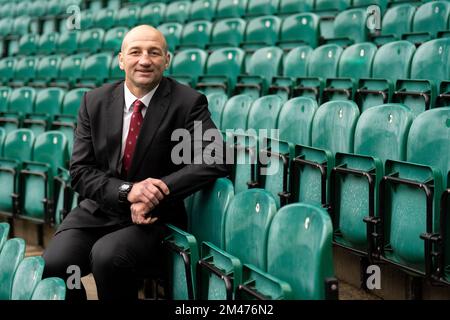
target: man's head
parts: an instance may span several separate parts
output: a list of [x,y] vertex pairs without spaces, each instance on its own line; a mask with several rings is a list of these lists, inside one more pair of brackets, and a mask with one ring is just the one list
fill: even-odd
[[119,54],[119,67],[126,72],[126,84],[131,91],[143,92],[147,92],[151,90],[160,82],[164,70],[168,67],[170,59],[167,49],[166,41],[163,35],[159,30],[147,25],[140,25],[130,30],[125,36],[122,43],[121,51]]

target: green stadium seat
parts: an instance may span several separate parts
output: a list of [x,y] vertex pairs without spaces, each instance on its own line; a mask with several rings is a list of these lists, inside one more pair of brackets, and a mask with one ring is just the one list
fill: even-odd
[[4,86],[6,87],[0,87],[0,112],[6,112],[8,107],[8,100],[12,90],[12,88],[8,87]]
[[54,81],[49,84],[53,86],[58,86],[66,88],[73,87],[77,81],[81,78],[83,64],[86,57],[86,53],[80,53],[64,57],[60,65],[58,73],[58,77]]
[[215,17],[217,2],[216,0],[194,0],[190,8],[189,20],[191,21],[200,20],[206,20],[210,21],[214,19]]
[[197,88],[202,90],[205,92],[222,92],[231,95],[234,90],[238,76],[243,73],[245,52],[239,48],[225,47],[225,48],[214,50],[208,58],[206,65],[206,70],[205,74],[200,76],[197,84]]
[[18,61],[15,65],[13,80],[9,84],[14,87],[24,86],[30,81],[35,78],[36,73],[36,69],[39,58],[35,57],[24,57]]
[[245,14],[247,17],[251,16],[255,16],[272,15],[276,14],[278,10],[279,0],[254,0],[248,2],[246,12]]
[[11,217],[14,213],[16,208],[15,198],[13,195],[19,194],[19,173],[22,167],[22,161],[29,161],[32,157],[32,150],[35,138],[34,133],[28,129],[19,129],[11,132],[6,136],[3,147],[3,154],[0,160],[0,182],[5,186],[0,194],[0,211],[3,216]]
[[389,0],[353,0],[352,3],[352,7],[355,8],[359,7],[366,8],[372,5],[375,5],[379,7],[381,11],[382,14],[384,14],[388,5]]
[[362,78],[359,82],[357,91],[355,95],[355,100],[360,107],[361,111],[364,111],[371,107],[383,104],[391,101],[395,84],[398,79],[408,79],[410,74],[411,62],[416,50],[413,44],[405,40],[401,40],[387,43],[380,47],[374,55],[372,67],[372,74],[370,78]]
[[340,57],[338,69],[338,78],[327,78],[322,97],[322,102],[333,100],[354,100],[354,95],[357,88],[358,81],[362,78],[370,78],[372,73],[373,59],[377,51],[376,46],[370,42],[365,42],[352,45],[346,48]]
[[132,5],[130,6],[122,7],[118,12],[115,19],[115,26],[122,26],[131,28],[138,24],[140,15],[140,8],[141,7]]
[[46,88],[39,91],[36,96],[35,104],[33,113],[27,114],[23,122],[23,127],[29,128],[34,132],[35,136],[37,136],[45,131],[50,129],[50,126],[53,120],[55,115],[61,113],[61,108],[63,100],[65,94],[65,90],[60,88]]
[[[54,179],[54,217],[51,217],[53,223],[58,227],[69,212],[70,212],[72,208],[72,204],[74,196],[74,192],[70,185],[71,179],[70,174],[68,169],[62,168],[58,168],[58,172]],[[71,154],[71,149],[69,149],[69,154]]]
[[103,0],[90,0],[89,3],[88,7],[90,10],[97,11],[102,9],[103,7]]
[[318,12],[322,15],[329,14],[335,14],[338,12],[343,11],[351,6],[351,1],[349,0],[316,0],[314,11]]
[[10,228],[10,224],[5,222],[1,222],[0,225],[0,253],[3,247],[3,246],[7,240],[9,234]]
[[221,119],[223,110],[226,103],[228,99],[228,95],[222,92],[214,92],[210,93],[207,93],[206,95],[208,102],[208,108],[211,114],[211,118],[218,129],[219,128],[221,127]]
[[197,20],[199,21],[194,21],[186,23],[184,27],[180,41],[180,48],[199,48],[204,49],[207,44],[208,44],[210,40],[210,36],[212,28],[212,24],[210,21],[202,20]]
[[367,18],[367,14],[366,9],[361,9],[358,8],[354,9],[349,9],[339,13],[335,18],[333,25],[334,31],[332,39],[326,39],[328,43],[334,43],[338,44],[342,46],[346,46],[350,45],[354,43],[358,43],[367,41],[368,37],[368,29],[366,25]]
[[37,46],[37,50],[36,53],[40,55],[48,55],[53,54],[56,50],[59,35],[60,34],[52,32],[54,33],[46,33],[41,35]]
[[281,15],[287,15],[300,13],[309,12],[313,10],[314,6],[314,0],[280,0],[279,3],[278,14]]
[[12,30],[12,34],[16,35],[17,36],[21,36],[26,34],[31,33],[37,34],[38,30],[38,21],[36,20],[32,20],[31,17],[25,16],[15,17]]
[[[24,162],[23,168],[20,172],[21,176],[21,185],[20,207],[17,217],[23,219],[30,220],[39,224],[46,223],[50,223],[52,219],[53,193],[53,178],[58,174],[58,167],[66,167],[69,157],[67,147],[67,139],[63,133],[58,131],[48,131],[37,136],[33,148],[33,160],[28,162]],[[40,244],[43,239],[39,239]]]
[[52,55],[48,56],[44,56],[40,58],[38,64],[36,68],[36,73],[35,77],[31,80],[30,85],[37,87],[46,87],[50,83],[57,78],[59,69],[61,65],[62,59],[63,59],[61,55]]
[[247,6],[248,0],[222,0],[218,2],[216,10],[216,17],[217,19],[224,18],[236,18],[243,17],[245,14]]
[[171,76],[182,83],[192,85],[190,86],[195,87],[197,80],[198,76],[204,73],[205,66],[206,64],[207,54],[204,50],[200,49],[185,49],[177,53],[172,61]]
[[29,16],[34,17],[46,16],[47,11],[46,2],[47,1],[42,0],[40,1],[34,1],[29,3],[27,12]]
[[107,3],[107,8],[118,9],[116,10],[120,9],[121,5],[121,0],[108,0]]
[[392,41],[400,40],[403,34],[411,32],[413,18],[416,10],[416,7],[408,3],[404,3],[393,7],[390,7],[383,16],[381,30],[381,35],[378,35],[373,38],[373,42],[378,45],[382,45]]
[[242,75],[238,77],[236,88],[236,91],[240,93],[247,93],[257,97],[266,93],[274,77],[280,74],[283,51],[278,47],[272,46],[258,49],[251,56],[248,64],[246,68],[246,75]]
[[15,273],[12,287],[12,291],[10,300],[31,300],[32,294],[42,277],[45,262],[43,258],[39,256],[32,257],[27,257],[22,260],[17,268]]
[[[250,108],[252,104],[255,99],[251,96],[244,94],[236,95],[229,98],[223,109],[222,115],[221,128],[223,131],[228,130],[241,129],[243,133],[243,131],[247,129],[247,123],[248,115]],[[236,188],[236,183],[234,183],[234,184]]]
[[22,36],[21,37],[19,41],[19,54],[24,56],[33,55],[35,54],[37,50],[37,46],[39,39],[39,35],[35,34],[26,34]]
[[313,48],[318,46],[320,34],[319,23],[320,17],[313,13],[301,13],[288,16],[283,21],[280,32],[280,40],[278,44],[280,46],[284,49],[291,49],[301,45],[307,45]]
[[278,41],[278,36],[281,24],[281,19],[275,16],[269,16],[262,16],[256,17],[250,20],[247,25],[245,33],[245,39],[242,45],[243,48],[254,51],[255,50],[262,47],[275,45]]
[[432,39],[436,38],[439,31],[447,30],[450,13],[450,3],[445,1],[434,1],[425,3],[418,8],[414,16],[412,27],[412,33],[404,35],[404,39],[419,44]]
[[165,36],[169,52],[174,52],[180,41],[181,35],[183,29],[183,25],[179,23],[178,23],[168,22],[170,23],[165,23],[158,26],[157,29]]
[[180,0],[182,1],[177,1],[171,2],[167,5],[166,10],[164,16],[164,21],[167,22],[172,22],[185,23],[188,18],[191,5],[191,1],[190,1]]
[[0,36],[4,37],[10,35],[13,31],[13,29],[14,19],[10,17],[7,17],[0,20]]
[[383,105],[375,106],[362,113],[356,126],[354,140],[354,154],[342,153],[336,153],[336,161],[330,179],[332,189],[330,203],[335,218],[334,239],[340,245],[364,255],[369,253],[369,258],[374,251],[372,234],[373,226],[371,221],[375,221],[379,216],[378,208],[379,190],[378,186],[384,174],[384,165],[387,159],[405,161],[406,157],[406,147],[409,130],[414,117],[408,107],[398,104],[385,104]]
[[91,88],[100,86],[108,79],[112,56],[111,52],[101,52],[88,57],[85,60],[82,67],[82,72],[80,80],[80,83],[77,84],[78,87],[87,87]]
[[8,101],[8,107],[7,112],[1,113],[0,124],[6,131],[8,133],[11,131],[20,127],[23,121],[23,118],[25,114],[33,112],[34,108],[34,104],[36,95],[36,90],[31,87],[20,87],[22,88],[17,88],[12,91]]
[[78,43],[78,51],[81,52],[85,52],[94,53],[100,50],[102,45],[105,33],[104,29],[98,28],[94,28],[92,29],[86,30],[82,32]]
[[338,73],[338,65],[340,57],[343,51],[342,47],[341,47],[336,44],[327,44],[316,48],[309,56],[309,59],[307,63],[307,77],[299,77],[294,85],[293,94],[295,96],[308,96],[314,98],[319,101],[322,94],[324,83],[324,79],[336,77]]
[[385,174],[380,185],[380,225],[384,226],[383,230],[382,241],[376,244],[382,249],[380,253],[384,261],[391,262],[408,272],[430,276],[432,271],[432,256],[431,249],[436,243],[433,235],[439,232],[439,220],[440,198],[444,189],[448,184],[446,180],[450,167],[450,146],[446,138],[449,134],[450,107],[444,107],[422,112],[413,122],[409,131],[406,154],[407,154],[406,162],[387,160],[385,168]]
[[14,68],[17,63],[18,59],[11,57],[7,57],[0,60],[0,79],[1,83],[5,84],[9,84],[9,81],[13,79],[14,72]]
[[241,281],[242,263],[249,263],[263,270],[267,269],[267,233],[271,222],[277,210],[275,200],[267,191],[260,189],[252,189],[235,195],[229,204],[225,218],[224,243],[224,250],[221,249],[209,242],[203,242],[201,258],[199,264],[200,270],[198,279],[199,299],[209,298],[207,300],[224,299],[231,300],[234,291]]
[[208,46],[209,49],[218,49],[229,46],[238,47],[242,42],[244,38],[244,34],[246,26],[246,21],[240,18],[224,18],[226,19],[219,20],[214,24],[211,35],[211,40]]
[[161,24],[163,20],[163,16],[166,9],[166,4],[164,3],[158,2],[156,3],[150,3],[144,6],[141,11],[139,19],[139,24],[146,24],[154,26],[157,26]]
[[352,153],[354,144],[354,131],[360,113],[357,105],[352,101],[331,101],[321,105],[315,113],[312,124],[311,139],[311,146],[299,145],[295,145],[295,157],[293,160],[291,172],[292,173],[291,184],[292,202],[306,202],[327,207],[329,199],[329,187],[328,178],[334,165],[334,156],[336,152]]
[[38,284],[35,289],[32,296],[32,300],[65,300],[66,290],[66,283],[60,278],[52,277],[50,278],[42,279]]
[[13,238],[6,241],[0,254],[0,300],[11,300],[12,287],[13,283],[14,275],[20,263],[24,259],[25,249],[25,241],[20,238]]
[[57,16],[63,12],[64,10],[63,4],[61,1],[57,0],[49,0],[47,3],[47,13],[48,15]]
[[125,74],[124,70],[120,69],[119,61],[117,57],[113,57],[111,63],[110,67],[109,76],[107,80],[107,82],[113,82],[124,79],[125,78]]
[[115,17],[117,10],[118,9],[106,8],[98,11],[97,12],[94,16],[93,22],[93,26],[97,28],[102,28],[106,30],[117,26],[116,23]]
[[332,252],[332,235],[333,231],[332,222],[326,210],[310,204],[302,203],[297,203],[282,207],[273,219],[268,232],[267,249],[267,273],[290,284],[292,292],[290,299],[312,300],[337,299],[338,295],[338,283],[334,275],[334,268]]
[[65,32],[60,34],[56,45],[56,51],[54,52],[69,55],[75,53],[78,49],[78,43],[82,32],[74,30],[76,31],[71,31]]
[[443,38],[429,41],[421,45],[416,51],[413,58],[411,67],[410,80],[398,80],[396,88],[393,97],[393,101],[405,104],[411,108],[415,115],[417,115],[424,111],[434,107],[438,88],[442,80],[447,80],[450,73],[450,38]]
[[[45,18],[46,19],[42,22],[41,29],[41,34],[43,35],[56,33],[58,30],[58,24],[57,19],[53,16],[52,16]],[[61,29],[62,32],[66,32],[67,27],[65,25],[63,29]]]

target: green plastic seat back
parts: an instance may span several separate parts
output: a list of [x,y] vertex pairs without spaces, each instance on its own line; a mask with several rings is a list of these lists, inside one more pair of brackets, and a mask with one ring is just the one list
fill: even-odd
[[52,32],[50,33],[46,33],[42,35],[40,37],[37,49],[37,53],[40,54],[47,55],[51,54],[55,52],[59,35],[58,33]]
[[99,50],[100,50],[101,46],[103,42],[105,32],[103,29],[99,28],[94,28],[83,31],[80,37],[78,44],[78,51],[85,51],[93,53]]
[[315,7],[315,11],[331,11],[335,12],[338,11],[342,11],[350,7],[351,5],[351,1],[349,0],[316,0]]
[[325,149],[331,151],[333,154],[337,152],[344,152],[351,153],[353,150],[354,132],[358,118],[360,114],[358,107],[353,101],[330,101],[320,106],[316,112],[313,120],[312,131],[312,146],[318,148]]
[[168,48],[169,51],[174,52],[180,41],[181,33],[184,27],[181,23],[173,22],[168,22],[170,23],[165,23],[158,26],[157,29],[163,34],[166,39],[167,44]]
[[0,35],[3,36],[9,35],[13,30],[14,19],[10,17],[5,17],[7,18],[0,19]]
[[217,0],[197,0],[192,2],[190,9],[189,19],[190,21],[199,20],[213,20],[215,13],[217,4]]
[[25,241],[20,238],[14,238],[9,240],[5,243],[1,252],[0,253],[0,300],[10,300],[11,298],[12,288],[14,276],[18,266],[24,257],[25,251]]
[[116,53],[120,51],[123,38],[128,31],[128,28],[124,27],[118,27],[108,30],[106,33],[103,41],[102,50],[108,51],[112,51]]
[[280,0],[278,13],[281,14],[295,14],[301,12],[308,12],[313,10],[314,4],[314,0],[300,0],[302,1],[294,0]]
[[188,76],[194,79],[203,74],[206,64],[207,54],[204,50],[200,49],[187,49],[177,53],[172,61],[172,65],[171,69],[172,75],[177,75]]
[[280,41],[283,42],[287,41],[294,42],[300,42],[313,48],[317,47],[319,40],[320,33],[319,24],[320,17],[313,13],[298,13],[300,14],[289,15],[283,22],[280,32]]
[[295,144],[299,144],[308,146],[311,145],[311,140],[312,122],[316,111],[318,107],[317,103],[314,99],[307,97],[297,97],[289,100],[284,103],[279,113],[277,121],[277,127],[279,131],[280,140],[286,141]]
[[245,53],[242,49],[238,48],[225,47],[220,49],[215,50],[209,55],[206,66],[206,75],[218,75],[222,76],[226,75],[228,79],[230,86],[234,88],[238,76],[243,73]]
[[276,14],[277,12],[279,0],[254,0],[252,1],[248,1],[247,5],[246,14],[248,16],[256,16],[269,15]]
[[19,79],[17,80],[27,81],[33,78],[34,78],[36,72],[36,68],[38,61],[38,59],[34,57],[24,57],[15,65],[14,80]]
[[8,82],[13,77],[15,64],[17,63],[15,58],[11,57],[7,57],[0,60],[0,81],[4,82]]
[[[121,80],[125,78],[125,72],[120,67],[119,61],[117,57],[113,57],[111,63],[109,73],[109,81],[116,81]],[[170,67],[169,65],[169,67],[168,70]]]
[[69,91],[65,94],[62,107],[62,113],[66,115],[71,115],[75,117],[78,115],[78,111],[81,103],[81,101],[85,93],[89,91],[89,89],[87,88],[78,88]]
[[115,25],[115,18],[114,18],[117,11],[117,10],[110,8],[103,8],[105,9],[100,9],[94,16],[93,23],[95,27],[100,28],[109,29],[114,27]]
[[36,70],[36,79],[41,79],[47,81],[54,79],[58,76],[58,71],[60,67],[62,60],[62,56],[60,55],[52,55],[48,56],[41,57]]
[[191,1],[175,1],[170,3],[169,3],[166,8],[164,21],[167,22],[176,22],[183,23],[188,19],[190,7],[191,5]]
[[39,36],[35,34],[25,34],[20,38],[19,43],[19,53],[22,55],[32,55],[36,53],[38,41],[39,41]]
[[245,15],[248,0],[220,0],[222,1],[218,1],[217,7],[216,18],[220,18],[241,17]]
[[353,0],[352,5],[352,7],[361,7],[365,8],[371,5],[377,5],[381,10],[383,14],[385,11],[389,1],[387,0]]
[[10,87],[0,87],[0,112],[4,112],[7,111],[8,105],[8,100],[12,90]]
[[39,91],[36,98],[35,107],[35,113],[41,113],[48,114],[51,116],[61,113],[61,108],[62,104],[66,91],[60,88],[46,88]]
[[281,24],[281,19],[275,16],[267,15],[253,18],[248,22],[245,33],[245,41],[251,43],[261,43],[270,46],[276,44],[278,40],[278,36]]
[[348,77],[356,79],[367,78],[371,76],[372,68],[372,62],[377,50],[376,46],[373,43],[367,42],[363,43],[358,43],[350,46],[345,49],[342,54],[340,58],[338,70],[339,77]]
[[425,3],[418,8],[414,16],[413,24],[412,29],[413,32],[428,32],[435,36],[438,31],[446,30],[449,19],[450,11],[450,3],[443,1],[433,1],[431,2]]
[[23,114],[32,112],[34,108],[34,104],[36,95],[36,90],[31,87],[20,87],[22,88],[17,88],[12,91],[9,100],[8,106],[8,110],[16,112]]
[[221,129],[226,130],[243,129],[243,130],[247,129],[247,121],[250,108],[254,100],[250,95],[242,94],[231,97],[227,102],[224,108],[222,115]]
[[335,44],[330,44],[326,45],[323,45],[317,48],[310,54],[308,64],[308,76],[316,77],[331,78],[337,76],[338,67],[338,63],[343,50],[341,47]]
[[180,42],[180,45],[185,46],[191,46],[203,48],[209,43],[212,26],[212,22],[205,20],[198,21],[193,21],[185,24]]
[[144,6],[141,11],[140,16],[140,20],[138,21],[142,24],[146,24],[156,26],[160,25],[163,20],[164,13],[166,9],[166,4],[164,3],[159,2],[155,3],[150,3]]
[[78,43],[81,35],[81,31],[73,30],[75,31],[70,31],[62,33],[60,35],[58,39],[56,50],[57,53],[68,54],[72,54],[76,52],[78,48]]
[[275,200],[270,193],[262,189],[250,189],[235,195],[228,207],[225,220],[225,251],[240,259],[242,263],[247,263],[252,264],[266,271],[267,238],[267,234],[270,223],[277,210]]
[[36,287],[35,291],[33,293],[31,300],[65,300],[66,290],[66,284],[61,278],[51,277],[52,278],[47,278],[40,281]]
[[96,82],[100,84],[109,77],[109,69],[111,64],[112,56],[110,52],[104,52],[100,53],[86,57],[82,67],[82,82],[84,78],[85,79],[95,80]]
[[301,203],[296,203],[285,206],[279,210],[273,219],[268,233],[267,262],[267,272],[276,277],[289,283],[292,289],[292,299],[313,300],[325,299],[325,279],[334,276],[332,252],[332,223],[328,213],[322,208],[313,205]]
[[361,9],[358,8],[354,9],[350,9],[340,12],[336,17],[333,24],[334,26],[334,37],[338,38],[342,37],[349,38],[355,43],[363,42],[367,40],[367,29],[366,24],[367,16],[366,9]]
[[411,79],[426,79],[438,81],[445,79],[448,79],[448,75],[450,74],[450,38],[432,40],[422,44],[416,51],[412,62]]
[[213,184],[196,193],[193,199],[190,227],[190,231],[195,237],[199,245],[204,241],[209,241],[220,248],[224,248],[224,226],[227,209],[234,196],[234,190],[232,182],[229,179],[221,178],[216,180]]
[[406,147],[408,132],[413,120],[413,115],[411,111],[408,107],[398,104],[384,104],[369,109],[362,113],[356,126],[354,138],[354,153],[364,155],[375,157],[379,159],[384,163],[387,159],[396,160],[406,160]]
[[66,197],[69,197],[69,202],[72,195],[66,195],[64,185],[70,185],[71,178],[70,175],[69,170],[63,168],[59,168],[58,173],[58,178],[64,182],[59,186],[59,191],[55,191],[56,195],[54,199],[54,218],[55,216],[54,225],[59,226],[64,218],[65,201],[67,201]]
[[214,24],[211,36],[211,44],[222,44],[234,46],[239,46],[243,40],[246,25],[246,21],[240,18],[228,18],[219,20]]
[[[256,134],[263,135],[266,137],[273,137],[271,130],[276,129],[277,117],[279,113],[284,101],[277,95],[268,95],[259,98],[255,100],[249,112],[247,124],[247,129],[251,129],[256,130]],[[260,130],[266,130],[265,133],[258,131]]]
[[405,3],[389,8],[386,12],[383,17],[382,23],[381,34],[386,35],[395,35],[398,40],[402,35],[406,33],[411,32],[413,17],[416,10],[416,7],[408,3]]
[[129,5],[131,6],[122,7],[118,12],[115,18],[115,25],[118,26],[123,26],[131,28],[138,24],[140,13],[140,7],[136,5]]
[[7,240],[10,228],[10,226],[9,224],[5,222],[1,222],[0,225],[0,253],[3,247],[3,246]]
[[222,113],[225,105],[228,99],[228,97],[225,93],[219,92],[215,92],[207,94],[206,95],[208,102],[208,108],[211,114],[211,118],[216,126],[216,127],[220,129],[221,127],[221,123]]
[[290,50],[283,58],[283,76],[294,78],[303,77],[307,76],[307,65],[309,57],[313,50],[310,46],[300,46]]
[[254,52],[250,59],[247,70],[248,74],[260,76],[263,80],[266,87],[272,82],[272,78],[280,74],[281,68],[281,64],[283,55],[283,51],[278,47],[265,47],[259,49]]
[[45,262],[43,258],[39,256],[29,257],[23,259],[19,265],[17,269],[14,277],[12,289],[11,300],[31,300],[32,294],[42,277]]
[[390,80],[393,84],[398,79],[407,79],[410,74],[411,62],[416,50],[414,45],[408,41],[401,40],[385,44],[378,49],[375,55],[373,62],[372,77],[377,78]]
[[34,143],[35,137],[33,132],[29,129],[18,129],[11,132],[6,136],[3,147],[3,157],[9,159],[14,159],[20,161],[30,161],[32,157],[32,150]]
[[80,54],[75,54],[70,56],[66,56],[62,61],[60,66],[58,78],[70,81],[75,81],[81,77],[82,71],[82,65],[84,62],[86,55],[82,53]]
[[36,137],[35,143],[33,149],[33,161],[37,162],[49,164],[50,172],[53,176],[57,174],[57,167],[65,167],[68,159],[67,146],[67,139],[64,134],[58,131],[47,131]]

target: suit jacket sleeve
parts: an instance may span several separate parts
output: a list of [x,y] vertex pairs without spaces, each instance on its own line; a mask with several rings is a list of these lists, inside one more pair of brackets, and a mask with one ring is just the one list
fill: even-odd
[[[185,122],[185,129],[189,131],[191,139],[192,161],[190,164],[186,164],[180,169],[160,179],[166,183],[171,193],[165,199],[165,201],[172,200],[180,200],[200,189],[217,178],[228,175],[228,169],[225,163],[225,147],[220,132],[218,131],[210,117],[207,100],[205,96],[201,95],[194,104],[191,109],[187,114]],[[216,151],[213,158],[209,152],[205,152],[205,149]],[[208,129],[210,134],[210,139],[203,135]],[[193,134],[200,129],[202,134]],[[220,159],[221,161],[214,161],[214,159]],[[217,138],[211,138],[213,136]]]
[[124,181],[114,177],[106,170],[100,169],[95,154],[91,131],[91,123],[86,104],[86,93],[82,100],[78,116],[77,127],[75,133],[73,150],[70,169],[72,181],[72,187],[79,193],[81,197],[91,199],[95,201],[101,206],[105,208],[111,208],[118,205],[118,188]]

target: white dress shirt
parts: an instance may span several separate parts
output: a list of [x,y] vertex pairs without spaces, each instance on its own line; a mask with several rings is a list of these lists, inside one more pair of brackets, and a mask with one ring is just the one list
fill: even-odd
[[[126,142],[131,120],[131,117],[133,113],[133,109],[132,106],[135,100],[139,99],[138,98],[134,96],[128,88],[125,82],[124,84],[124,96],[125,100],[123,120],[122,141],[122,146],[121,150],[120,161],[122,160],[124,153]],[[141,98],[139,100],[145,105],[141,111],[144,119],[149,104],[153,96],[159,85],[159,83],[156,87]]]

